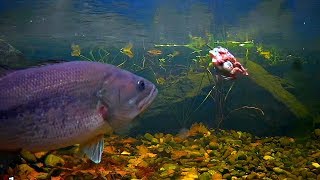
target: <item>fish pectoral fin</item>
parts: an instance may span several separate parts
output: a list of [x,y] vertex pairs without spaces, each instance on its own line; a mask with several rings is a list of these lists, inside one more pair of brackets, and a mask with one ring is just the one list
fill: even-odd
[[88,157],[90,159],[94,162],[96,163],[100,163],[103,151],[104,145],[104,137],[105,136],[101,135],[85,144],[81,145],[81,149]]

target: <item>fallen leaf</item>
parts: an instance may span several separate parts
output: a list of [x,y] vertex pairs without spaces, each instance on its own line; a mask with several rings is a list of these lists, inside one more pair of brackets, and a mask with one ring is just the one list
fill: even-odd
[[120,50],[123,54],[127,55],[129,58],[133,58],[134,57],[134,53],[132,51],[132,47],[133,47],[132,43],[129,43],[129,44],[125,46],[125,47]]
[[81,55],[81,50],[79,45],[72,44],[71,46],[72,52],[71,51],[71,56],[73,56],[77,57]]
[[188,155],[188,152],[180,150],[176,150],[178,151],[171,151],[171,158],[174,160],[178,159],[182,157],[184,157]]

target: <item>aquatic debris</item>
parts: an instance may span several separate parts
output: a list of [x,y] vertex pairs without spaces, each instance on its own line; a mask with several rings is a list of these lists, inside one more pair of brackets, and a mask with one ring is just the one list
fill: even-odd
[[200,37],[189,35],[190,41],[188,45],[189,48],[196,50],[202,49],[207,44],[206,40],[201,37]]
[[180,53],[179,51],[174,51],[173,53],[166,55],[171,58],[178,56]]
[[257,46],[257,52],[266,59],[268,59],[269,60],[272,56],[271,52],[269,51],[264,50],[262,46],[260,45],[261,46]]
[[275,158],[269,155],[266,155],[262,158],[265,160],[273,160]]
[[188,132],[188,135],[191,136],[201,135],[205,136],[210,135],[210,131],[206,128],[206,126],[201,123],[197,123],[193,124]]
[[160,77],[156,78],[156,80],[157,84],[162,85],[164,85],[166,80],[162,77]]
[[219,71],[219,75],[223,77],[225,76],[224,80],[225,79],[235,79],[236,77],[236,75],[240,74],[248,76],[248,72],[247,71],[242,65],[227,49],[220,46],[217,47],[209,51],[209,53],[212,59],[213,66]]
[[150,55],[155,56],[161,55],[162,53],[162,51],[158,49],[152,49],[148,51],[147,51]]
[[133,58],[134,56],[134,54],[132,50],[133,46],[133,45],[134,44],[130,43],[128,44],[123,48],[120,50],[120,52],[126,55],[130,58]]
[[71,51],[71,56],[79,57],[81,54],[81,49],[79,45],[73,44],[71,45],[72,53]]
[[312,162],[312,166],[314,166],[316,168],[320,168],[320,167],[319,163],[315,162]]

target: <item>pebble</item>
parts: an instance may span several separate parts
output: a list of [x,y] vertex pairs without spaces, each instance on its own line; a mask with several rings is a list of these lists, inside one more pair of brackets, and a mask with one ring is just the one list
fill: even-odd
[[19,175],[20,174],[27,174],[32,172],[35,171],[35,170],[28,165],[26,164],[22,164],[18,166]]
[[320,129],[315,129],[314,132],[315,136],[319,138],[320,136]]
[[317,175],[311,172],[307,172],[307,177],[310,178],[315,178],[313,179],[317,178]]
[[35,156],[35,155],[28,151],[24,150],[23,149],[20,153],[21,155],[26,161],[31,162],[33,163],[37,161],[36,157]]
[[35,157],[38,159],[40,159],[44,157],[47,153],[48,152],[36,152],[38,153],[34,153]]
[[278,167],[274,167],[273,170],[275,172],[279,174],[281,174],[285,173],[285,170],[282,169]]
[[65,162],[61,157],[51,154],[49,154],[45,159],[44,163],[46,164],[44,165],[51,167],[60,166],[65,164]]

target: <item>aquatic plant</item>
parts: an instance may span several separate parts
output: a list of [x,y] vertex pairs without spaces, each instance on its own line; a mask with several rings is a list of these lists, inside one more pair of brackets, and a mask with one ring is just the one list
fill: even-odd
[[[159,86],[163,86],[162,93],[165,97],[162,98],[163,101],[169,101],[172,103],[184,102],[187,106],[182,112],[180,125],[185,126],[191,122],[190,118],[204,103],[210,99],[214,101],[216,105],[216,112],[217,126],[219,127],[222,121],[229,117],[230,114],[240,110],[255,110],[259,112],[263,115],[264,113],[260,108],[248,105],[230,110],[226,110],[226,105],[228,97],[234,86],[234,83],[223,83],[220,78],[211,71],[211,59],[207,53],[212,47],[223,46],[239,53],[244,52],[245,58],[241,59],[248,69],[250,74],[249,78],[269,92],[279,101],[286,105],[293,114],[300,118],[306,118],[309,112],[305,106],[292,94],[284,88],[289,84],[279,77],[273,76],[268,72],[259,64],[249,60],[249,53],[255,57],[262,57],[264,65],[275,65],[281,62],[288,61],[294,56],[281,54],[279,50],[267,47],[261,44],[257,44],[252,40],[239,41],[227,40],[223,41],[215,40],[213,34],[208,34],[203,38],[190,35],[189,43],[185,44],[177,44],[173,43],[163,44],[154,44],[154,48],[147,50],[143,47],[142,58],[138,57],[134,57],[133,49],[133,44],[129,43],[123,48],[120,49],[119,53],[124,55],[121,62],[115,60],[119,54],[112,57],[105,48],[99,47],[90,51],[88,56],[83,56],[79,45],[72,45],[72,55],[77,56],[83,59],[93,61],[101,61],[119,66],[126,64],[126,67],[135,72],[148,69],[151,73],[155,81]],[[176,49],[177,47],[185,47],[187,52],[191,50],[188,57],[185,62],[179,63],[173,60],[181,54]],[[206,87],[211,87],[206,93],[202,89]],[[198,105],[194,103],[199,101],[199,97],[203,98]],[[195,98],[187,103],[186,99],[191,99]],[[133,59],[127,62],[128,58]],[[164,47],[166,51],[163,51]]]
[[246,64],[250,72],[250,79],[251,79],[257,84],[265,89],[269,92],[278,100],[286,105],[292,113],[293,113],[299,118],[306,118],[309,114],[309,112],[307,108],[292,94],[285,89],[283,85],[288,85],[286,81],[276,76],[272,75],[266,71],[263,67],[256,63],[250,60],[247,60],[247,64]]
[[80,45],[76,44],[72,44],[71,47],[71,56],[78,57],[79,57],[84,60],[90,61],[94,61],[99,62],[108,63],[108,57],[110,54],[105,48],[101,47],[97,47],[97,49],[94,48],[89,51],[89,55],[91,56],[86,56],[82,54]]

